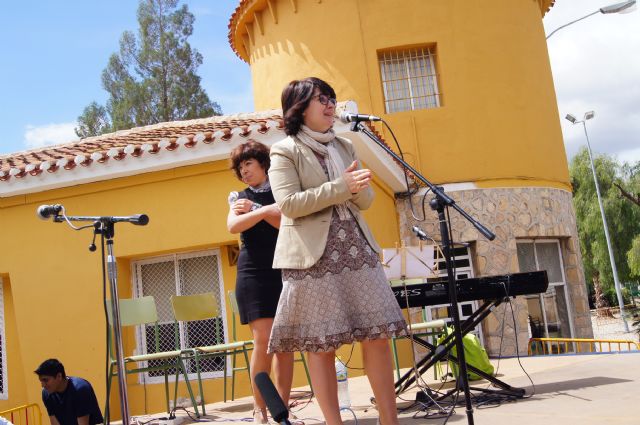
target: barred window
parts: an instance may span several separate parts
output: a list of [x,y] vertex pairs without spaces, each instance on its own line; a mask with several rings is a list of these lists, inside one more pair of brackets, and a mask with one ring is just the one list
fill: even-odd
[[[164,351],[174,350],[176,343],[173,314],[170,299],[171,295],[191,295],[208,292],[214,292],[220,316],[210,319],[179,324],[179,343],[181,349],[225,343],[228,339],[224,297],[224,288],[221,272],[219,250],[208,251],[159,257],[134,262],[135,295],[139,297],[152,295],[157,305],[159,321],[160,349]],[[138,330],[137,340],[139,349],[142,353],[153,352],[155,345],[153,324]],[[225,365],[225,359],[203,360],[200,365],[203,378],[222,377]],[[162,382],[162,372],[150,372],[141,378],[151,382]],[[189,376],[195,378],[196,369],[195,362],[187,362],[186,365]]]
[[2,277],[0,277],[0,363],[0,399],[8,399],[7,367],[6,350],[5,316],[4,305],[4,290]]
[[381,72],[385,103],[385,109],[387,113],[440,107],[441,101],[438,84],[435,63],[435,55],[433,46],[380,52],[378,56]]

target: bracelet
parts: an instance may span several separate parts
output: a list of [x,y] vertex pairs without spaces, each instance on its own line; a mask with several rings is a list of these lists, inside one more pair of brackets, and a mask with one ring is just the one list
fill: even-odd
[[254,202],[251,207],[250,210],[250,212],[252,212],[262,207],[262,205],[258,203]]

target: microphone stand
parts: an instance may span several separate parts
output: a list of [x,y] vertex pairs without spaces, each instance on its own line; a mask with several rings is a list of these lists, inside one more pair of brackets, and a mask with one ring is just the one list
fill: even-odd
[[452,207],[474,226],[479,232],[489,240],[493,240],[496,236],[490,230],[476,220],[454,202],[452,198],[446,195],[442,187],[435,186],[378,138],[373,131],[362,122],[356,120],[351,125],[351,130],[355,132],[359,131],[367,136],[429,188],[436,195],[430,202],[431,208],[437,212],[442,243],[447,269],[448,291],[450,308],[454,325],[455,344],[458,358],[460,375],[457,382],[458,387],[462,387],[465,398],[467,421],[469,425],[474,424],[472,403],[468,380],[467,370],[458,308],[456,280],[453,271],[453,244],[450,237],[448,224],[444,210]]
[[[106,261],[107,269],[106,275],[103,267],[103,282],[108,277],[110,283],[111,305],[115,349],[118,372],[119,394],[120,400],[122,421],[123,425],[130,425],[130,420],[123,349],[117,280],[117,266],[113,248],[116,222],[129,222],[140,225],[146,225],[149,219],[145,214],[128,217],[100,216],[61,216],[57,214],[53,217],[53,222],[89,221],[94,223],[94,237],[99,234],[101,238],[103,265]],[[105,410],[105,424],[110,423],[108,406]],[[95,251],[95,244],[91,243],[89,251]],[[106,244],[106,259],[104,253]],[[107,407],[109,395],[107,393]]]

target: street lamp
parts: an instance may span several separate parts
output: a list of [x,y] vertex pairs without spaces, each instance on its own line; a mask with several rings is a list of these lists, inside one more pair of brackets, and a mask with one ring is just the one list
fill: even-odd
[[606,14],[623,13],[629,13],[636,9],[635,8],[636,0],[623,1],[625,2],[618,3],[603,7],[587,15],[563,25],[557,28],[548,35],[545,39],[548,39],[555,33],[561,29],[594,15],[598,13]]
[[586,121],[592,119],[595,115],[594,111],[589,111],[584,114],[583,120],[577,120],[575,116],[567,114],[565,118],[573,124],[577,124],[582,123],[587,143],[588,152],[595,185],[596,191],[604,229],[607,246],[614,279],[614,284],[619,304],[621,317],[623,321],[625,329],[625,332],[629,332],[629,328],[625,319],[624,304],[619,280],[609,233],[604,209],[602,201],[598,182],[586,126]]

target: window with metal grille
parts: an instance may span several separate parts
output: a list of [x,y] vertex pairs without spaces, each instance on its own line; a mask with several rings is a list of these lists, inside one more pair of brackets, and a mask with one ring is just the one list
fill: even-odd
[[[180,349],[225,343],[228,339],[224,297],[224,288],[221,272],[219,250],[208,251],[159,257],[138,261],[133,264],[135,283],[135,295],[139,297],[152,295],[155,300],[159,318],[160,350],[167,351],[176,349],[176,338]],[[177,339],[170,299],[171,295],[192,295],[206,292],[213,292],[216,298],[219,313],[218,317],[210,319],[179,324]],[[154,325],[148,325],[138,330],[138,350],[144,353],[155,352]],[[225,359],[216,359],[200,361],[202,376],[211,378],[224,376]],[[143,377],[148,382],[159,382],[163,380],[163,372],[150,372]],[[195,362],[187,362],[185,366],[195,379],[196,367]]]
[[0,370],[0,399],[8,399],[7,369],[6,350],[5,316],[4,313],[4,299],[3,295],[4,291],[2,277],[0,277],[0,363],[1,361]]
[[389,113],[420,109],[435,108],[441,105],[441,94],[439,89],[435,63],[435,48],[431,47],[415,48],[380,52],[378,56],[380,65],[386,112]]

